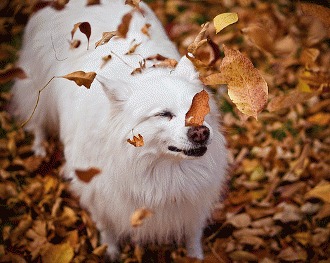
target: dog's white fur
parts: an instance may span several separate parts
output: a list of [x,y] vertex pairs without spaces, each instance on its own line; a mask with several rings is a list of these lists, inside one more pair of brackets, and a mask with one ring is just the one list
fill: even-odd
[[[48,7],[36,13],[30,20],[25,32],[23,46],[18,64],[28,75],[27,79],[17,80],[13,88],[13,97],[12,112],[22,120],[26,120],[34,107],[38,92],[53,76],[62,76],[78,70],[97,72],[97,78],[89,90],[65,79],[55,78],[41,94],[39,104],[33,117],[26,127],[35,134],[34,151],[40,155],[46,154],[42,145],[46,132],[57,131],[64,146],[66,162],[64,172],[66,177],[72,179],[72,189],[80,198],[81,205],[89,210],[101,233],[102,242],[108,243],[108,253],[112,259],[118,255],[117,241],[129,235],[136,243],[186,241],[187,252],[190,257],[203,258],[201,240],[203,228],[214,204],[218,199],[226,168],[226,152],[224,139],[219,131],[217,107],[211,98],[211,113],[207,115],[204,125],[210,128],[211,133],[207,152],[202,157],[190,157],[181,152],[168,151],[168,146],[175,146],[181,149],[188,149],[194,147],[187,137],[187,131],[189,127],[185,127],[185,115],[195,94],[203,89],[197,74],[190,61],[184,57],[181,61],[175,46],[170,42],[157,18],[145,4],[140,4],[144,14],[134,11],[127,39],[113,37],[110,42],[95,49],[93,44],[101,38],[102,33],[116,30],[124,14],[132,10],[132,7],[125,5],[123,0],[102,1],[101,5],[90,6],[86,7],[85,0],[71,1],[61,12]],[[139,67],[139,61],[157,53],[180,61],[175,70],[168,68],[149,68],[141,74],[131,75],[133,69]],[[91,24],[92,32],[88,51],[86,36],[77,31],[75,37],[83,41],[78,49],[69,49],[70,33],[75,23],[86,21]],[[134,229],[130,224],[130,218],[135,209],[146,207],[154,212],[152,217],[145,219],[142,226]],[[97,167],[103,171],[88,183],[81,182],[75,175],[75,169],[86,169],[90,167]],[[138,133],[144,137],[145,146],[136,148],[125,141]],[[134,52],[139,55],[125,55],[133,43],[142,43]],[[147,23],[152,24],[149,30],[150,38],[141,32],[141,28]],[[101,69],[102,57],[111,54],[113,58]],[[158,115],[165,110],[174,113],[174,118]],[[147,68],[156,62],[147,61]]]

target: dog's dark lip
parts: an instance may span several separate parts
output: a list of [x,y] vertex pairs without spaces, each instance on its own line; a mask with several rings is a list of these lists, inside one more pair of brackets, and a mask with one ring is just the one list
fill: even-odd
[[168,150],[175,152],[182,152],[186,155],[189,156],[193,156],[198,157],[202,156],[206,153],[207,149],[207,147],[205,146],[201,146],[199,147],[186,150],[184,149],[180,149],[174,146],[170,146],[169,145]]

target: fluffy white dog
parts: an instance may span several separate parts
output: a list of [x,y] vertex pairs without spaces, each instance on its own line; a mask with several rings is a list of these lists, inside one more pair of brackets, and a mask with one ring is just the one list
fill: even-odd
[[[41,143],[49,132],[57,132],[64,146],[66,162],[64,170],[65,177],[72,179],[72,189],[80,198],[81,205],[89,210],[101,233],[101,241],[108,244],[107,254],[114,260],[118,255],[118,241],[129,236],[137,244],[173,242],[185,242],[188,256],[203,259],[203,252],[201,242],[203,228],[214,204],[218,200],[227,164],[224,138],[219,131],[217,106],[211,98],[211,110],[201,127],[185,127],[185,115],[191,105],[193,96],[204,89],[193,66],[187,58],[180,59],[178,52],[166,35],[161,24],[151,10],[144,4],[140,3],[140,9],[133,12],[126,38],[113,37],[108,43],[95,48],[94,44],[102,37],[102,33],[116,30],[125,14],[133,10],[131,6],[125,5],[123,0],[104,0],[100,5],[86,6],[86,0],[72,1],[61,11],[47,7],[33,15],[26,28],[23,45],[18,64],[29,77],[16,82],[13,88],[13,99],[12,110],[22,121],[28,119],[35,105],[38,92],[53,76],[62,76],[78,70],[96,72],[97,76],[90,89],[79,87],[72,81],[56,77],[41,94],[39,103],[35,113],[26,128],[35,134],[34,151],[41,156],[46,153]],[[146,67],[141,74],[131,74],[141,60],[157,54],[180,61],[175,69],[151,67],[156,61],[147,60]],[[89,49],[87,49],[87,37],[78,30],[73,38],[81,40],[81,45],[74,49],[70,48],[71,33],[74,23],[89,22],[92,30]],[[130,217],[135,210],[142,207],[153,210],[153,216],[144,220],[143,225],[134,229],[130,223]],[[95,166],[102,171],[88,183],[82,182],[75,174],[75,169],[87,169]],[[134,147],[126,141],[134,135],[143,135],[145,146]],[[102,68],[102,57],[112,54],[112,59]],[[134,43],[140,44],[132,55],[125,55]],[[140,31],[146,24],[150,24],[148,35]]]

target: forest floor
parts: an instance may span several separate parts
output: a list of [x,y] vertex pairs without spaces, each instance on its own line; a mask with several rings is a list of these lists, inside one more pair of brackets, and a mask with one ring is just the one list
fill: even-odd
[[[210,39],[220,47],[225,44],[244,53],[260,71],[268,84],[270,106],[259,114],[258,119],[244,118],[229,98],[224,87],[218,90],[212,86],[222,112],[221,122],[228,142],[230,167],[228,177],[228,186],[222,190],[223,200],[217,205],[203,240],[206,262],[330,262],[330,74],[329,9],[321,6],[305,5],[287,0],[268,1],[254,0],[195,1],[173,0],[149,0],[148,2],[165,26],[167,32],[182,54],[187,53],[187,48],[194,40],[200,30],[200,25],[225,12],[237,12],[239,21],[217,35],[210,33]],[[59,176],[64,160],[60,144],[54,139],[47,141],[47,154],[45,158],[35,157],[31,148],[33,136],[25,132],[6,110],[11,97],[12,76],[20,77],[21,72],[13,67],[19,51],[23,29],[36,1],[13,0],[0,2],[0,60],[1,66],[0,85],[0,262],[102,262],[105,246],[99,242],[98,233],[87,211],[80,209],[78,200],[70,194],[68,184]],[[158,247],[154,246],[143,249],[130,244],[123,244],[121,256],[122,262],[199,262],[185,257],[185,249],[174,245]],[[198,57],[207,63],[213,54],[207,45],[199,50]],[[202,75],[218,69],[221,58],[214,65],[199,69]]]

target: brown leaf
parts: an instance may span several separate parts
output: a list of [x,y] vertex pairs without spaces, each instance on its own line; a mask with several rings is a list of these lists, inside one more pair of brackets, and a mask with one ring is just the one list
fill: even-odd
[[145,59],[148,60],[156,60],[163,61],[168,58],[166,57],[165,57],[159,54],[155,54],[157,55],[150,56],[147,58]]
[[87,5],[86,3],[87,6],[94,5],[99,5],[100,4],[100,0],[87,0]]
[[78,22],[80,23],[76,23],[71,31],[71,38],[72,40],[75,33],[78,29],[87,37],[88,43],[87,50],[89,46],[89,41],[91,34],[91,26],[89,22]]
[[250,41],[258,48],[263,51],[271,53],[273,51],[274,47],[274,42],[275,44],[273,37],[270,33],[269,30],[262,25],[258,24],[253,24],[246,27],[241,30],[242,32],[248,39]]
[[147,23],[146,23],[141,30],[142,33],[146,35],[150,38],[149,29],[151,26],[151,24]]
[[228,94],[231,99],[236,105],[239,110],[246,115],[257,118],[258,113],[260,113],[266,105],[268,97],[268,87],[266,82],[257,69],[253,65],[251,61],[237,50],[231,49],[224,45],[224,50],[225,56],[220,66],[220,70],[228,85]]
[[103,61],[102,65],[99,67],[102,68],[112,59],[112,57],[109,53],[109,55],[102,57],[102,61]]
[[122,17],[122,19],[121,24],[118,26],[117,31],[117,36],[121,38],[126,38],[129,28],[130,23],[132,18],[132,14],[130,12],[126,14]]
[[81,42],[80,40],[72,40],[70,43],[70,48],[73,49],[78,48],[80,46]]
[[127,139],[127,142],[131,144],[136,147],[142,147],[144,145],[144,141],[142,135],[140,134],[137,135],[139,136],[133,136],[133,140],[129,139]]
[[130,55],[134,53],[137,47],[141,45],[143,43],[138,43],[134,44],[134,45],[130,47],[129,51],[124,54],[126,55]]
[[75,172],[78,178],[82,181],[86,183],[89,183],[94,177],[94,176],[98,175],[101,171],[100,169],[93,167],[90,168],[86,170],[84,170],[76,169]]
[[131,72],[131,76],[132,75],[143,73],[142,72],[146,67],[146,60],[144,59],[143,61],[139,61],[139,65],[141,66],[135,69]]
[[78,86],[84,86],[88,89],[89,89],[96,76],[96,73],[94,72],[87,72],[81,71],[77,71],[60,77],[70,80],[74,81]]
[[153,213],[150,209],[144,208],[140,208],[136,210],[135,210],[133,214],[131,216],[131,224],[133,227],[137,227],[142,225],[144,220],[149,217],[153,215]]
[[21,68],[17,67],[13,67],[9,66],[4,69],[0,70],[0,84],[3,84],[8,82],[16,78],[22,79],[27,78],[26,74],[25,73]]
[[188,126],[199,126],[203,125],[204,119],[206,115],[210,112],[209,101],[209,97],[208,93],[204,90],[202,90],[202,91],[196,94],[193,98],[192,103],[190,108],[186,114],[185,119],[185,125]]
[[95,48],[96,48],[101,45],[103,45],[107,43],[111,40],[112,37],[116,36],[117,32],[118,31],[113,31],[109,32],[103,32],[102,34],[102,38],[98,41],[95,43]]
[[325,202],[328,203],[330,203],[330,183],[326,181],[321,181],[321,182],[308,192],[305,195],[305,199],[316,198],[320,199]]
[[166,58],[166,59],[159,63],[153,65],[153,67],[160,68],[175,68],[178,63],[177,60],[173,59],[170,59]]
[[125,5],[129,5],[133,7],[134,8],[139,8],[139,3],[142,1],[140,0],[125,0]]

